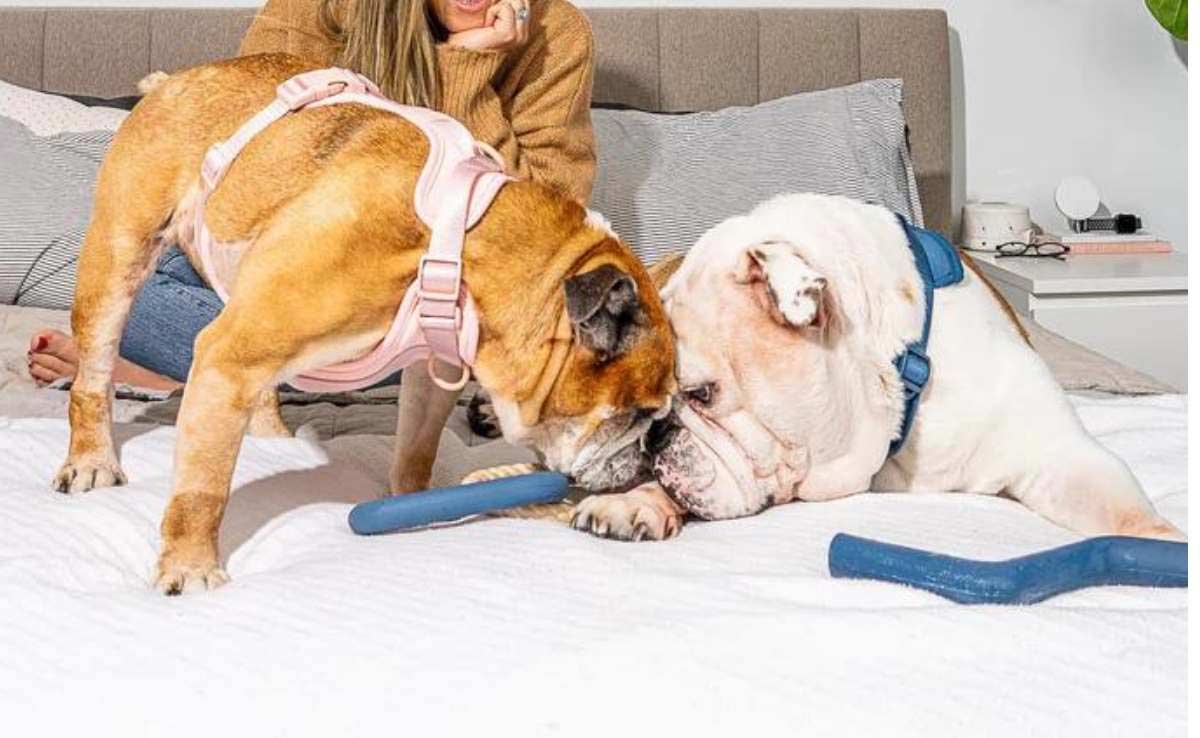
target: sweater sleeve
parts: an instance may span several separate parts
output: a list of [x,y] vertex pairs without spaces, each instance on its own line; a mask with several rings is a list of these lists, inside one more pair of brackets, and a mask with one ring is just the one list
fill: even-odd
[[539,70],[535,77],[522,81],[522,86],[506,108],[493,85],[493,80],[504,59],[503,53],[478,51],[442,44],[437,49],[443,111],[461,121],[479,139],[493,146],[504,157],[510,172],[520,177],[543,183],[585,204],[590,196],[595,165],[594,145],[590,117],[590,106],[593,66],[590,30],[585,30],[549,52],[544,48],[545,62],[530,65]]

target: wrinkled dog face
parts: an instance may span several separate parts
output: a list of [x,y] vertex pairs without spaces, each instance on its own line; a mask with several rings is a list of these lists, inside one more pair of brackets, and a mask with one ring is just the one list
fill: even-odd
[[570,475],[574,483],[588,490],[605,491],[627,487],[646,475],[649,463],[640,445],[652,422],[666,415],[674,387],[674,360],[669,325],[662,304],[645,274],[630,274],[612,265],[603,265],[572,277],[564,283],[565,302],[573,338],[569,355],[541,411],[542,421],[530,426],[522,423],[519,405],[493,397],[498,418],[508,440],[521,443],[534,449],[548,468]]
[[[693,514],[710,520],[753,514],[768,506],[793,499],[808,471],[815,444],[839,442],[830,387],[829,345],[837,340],[840,316],[828,280],[805,261],[797,244],[781,239],[744,241],[744,219],[733,219],[711,230],[690,253],[687,260],[662,293],[676,335],[678,392],[670,422],[656,426],[649,443],[654,456],[653,471],[660,484]],[[812,419],[831,424],[817,430]]]

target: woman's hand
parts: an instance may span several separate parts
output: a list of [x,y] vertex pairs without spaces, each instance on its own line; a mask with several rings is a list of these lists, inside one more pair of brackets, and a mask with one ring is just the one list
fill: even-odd
[[499,0],[486,11],[484,23],[482,27],[450,34],[447,40],[448,44],[478,51],[503,51],[523,45],[528,40],[531,17],[528,0]]

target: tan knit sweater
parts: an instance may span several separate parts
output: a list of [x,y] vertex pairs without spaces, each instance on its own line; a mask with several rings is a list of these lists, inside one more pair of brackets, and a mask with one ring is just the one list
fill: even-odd
[[[551,186],[585,204],[591,191],[595,165],[594,145],[589,111],[593,76],[593,41],[587,18],[566,0],[532,0],[530,38],[524,46],[503,52],[480,52],[443,43],[437,45],[442,110],[467,126],[477,138],[495,147],[506,160],[510,172]],[[322,33],[318,18],[321,0],[267,0],[241,43],[240,55],[270,52],[289,52],[315,64],[333,64],[338,48]]]

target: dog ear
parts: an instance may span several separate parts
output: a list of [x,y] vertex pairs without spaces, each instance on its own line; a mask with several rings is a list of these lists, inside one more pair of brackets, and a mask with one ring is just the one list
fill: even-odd
[[607,361],[625,352],[632,343],[632,336],[642,317],[642,308],[636,283],[630,275],[611,265],[604,265],[593,270],[568,278],[564,284],[567,311],[575,332],[582,344],[594,352],[601,361]]
[[827,279],[808,264],[793,244],[779,241],[770,241],[750,245],[741,256],[734,273],[735,281],[750,287],[758,303],[779,325],[800,330],[812,330],[823,336],[830,334],[839,324],[836,303]]

